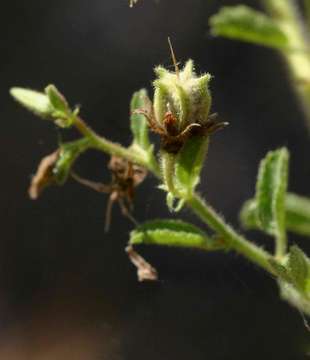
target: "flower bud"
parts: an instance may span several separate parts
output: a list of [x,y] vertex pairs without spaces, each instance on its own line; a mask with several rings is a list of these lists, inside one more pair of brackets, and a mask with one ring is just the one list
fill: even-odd
[[32,112],[39,116],[43,118],[50,118],[53,112],[53,107],[49,100],[48,96],[46,94],[39,92],[23,88],[14,87],[10,90],[10,94],[12,95],[15,100]]
[[155,88],[154,99],[154,109],[155,119],[159,126],[164,126],[165,114],[170,111],[177,120],[176,125],[178,132],[182,132],[188,125],[195,123],[203,125],[207,122],[211,104],[211,96],[208,87],[211,75],[207,73],[198,77],[194,71],[194,65],[192,60],[188,60],[182,71],[175,72],[171,72],[160,66],[154,69],[158,78],[153,83]]
[[45,88],[45,93],[36,91],[23,88],[15,87],[10,90],[10,93],[14,98],[18,102],[32,112],[44,119],[53,120],[58,126],[63,127],[70,127],[74,120],[74,116],[76,116],[76,111],[72,112],[65,98],[57,89],[54,85],[50,85]]

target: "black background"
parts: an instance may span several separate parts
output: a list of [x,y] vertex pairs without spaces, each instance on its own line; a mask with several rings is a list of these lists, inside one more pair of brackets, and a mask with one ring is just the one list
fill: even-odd
[[[9,97],[8,90],[12,85],[41,89],[54,82],[72,104],[82,104],[82,115],[94,129],[115,141],[129,145],[128,105],[132,93],[143,86],[152,91],[153,67],[158,64],[172,66],[166,36],[171,36],[178,59],[183,62],[190,58],[195,60],[197,72],[209,71],[214,77],[212,81],[213,109],[231,126],[213,137],[209,155],[199,190],[227,220],[239,229],[238,211],[245,200],[253,195],[258,162],[268,150],[285,145],[291,150],[290,190],[309,196],[309,177],[310,173],[308,136],[303,115],[290,85],[283,60],[274,51],[242,43],[212,38],[208,33],[207,19],[220,5],[238,3],[234,1],[176,0],[141,0],[133,10],[128,7],[126,0],[92,0],[16,1],[3,1],[0,18],[0,94],[1,228],[0,251],[0,358],[5,360],[36,359],[270,359],[307,359],[310,348],[310,335],[305,328],[299,313],[280,300],[275,282],[261,270],[234,254],[211,254],[174,249],[146,248],[142,252],[158,269],[161,281],[151,284],[137,283],[135,271],[123,251],[132,225],[114,207],[111,231],[104,235],[104,214],[107,198],[71,182],[60,188],[50,188],[35,202],[28,200],[27,191],[30,177],[42,157],[55,149],[59,136],[51,124],[38,119],[21,108]],[[137,191],[135,215],[139,221],[169,215],[164,203],[164,194],[155,188],[156,180],[150,177]],[[90,151],[77,165],[78,172],[92,179],[107,181],[110,177],[105,167],[109,157]],[[272,250],[272,241],[258,234],[250,232],[251,238]],[[185,209],[180,216],[199,225],[199,221]],[[290,237],[292,242],[298,241],[304,249],[310,250],[307,239]],[[257,1],[248,1],[248,5],[255,5]],[[66,139],[73,135],[64,133]]]

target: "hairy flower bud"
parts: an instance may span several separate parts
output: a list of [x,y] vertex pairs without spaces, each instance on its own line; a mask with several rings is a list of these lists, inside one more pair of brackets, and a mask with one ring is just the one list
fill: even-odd
[[154,99],[154,113],[156,122],[160,126],[165,126],[165,117],[167,112],[171,112],[177,121],[175,125],[178,133],[182,132],[187,126],[194,123],[203,125],[207,122],[211,104],[211,95],[208,86],[211,76],[209,73],[197,76],[194,70],[194,65],[192,60],[188,60],[182,71],[171,72],[160,66],[154,69],[158,78],[153,83],[155,88]]

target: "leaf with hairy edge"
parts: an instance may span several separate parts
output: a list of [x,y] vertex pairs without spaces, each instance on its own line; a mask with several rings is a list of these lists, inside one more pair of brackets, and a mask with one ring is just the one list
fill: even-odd
[[197,248],[207,250],[216,250],[224,246],[217,241],[211,238],[198,228],[192,225],[179,220],[155,220],[146,223],[138,227],[138,228],[131,232],[130,239],[130,244],[134,245],[137,244],[145,244],[160,245],[176,247],[184,247]]
[[286,197],[285,208],[286,206],[286,226],[288,230],[296,233],[302,235],[310,236],[310,199],[305,197],[300,196],[295,194],[289,193]]
[[63,185],[66,181],[69,175],[73,165],[76,160],[80,154],[88,148],[89,144],[89,139],[83,137],[83,139],[75,141],[69,143],[65,143],[60,146],[59,157],[57,161],[54,166],[53,173],[55,180],[58,185]]
[[284,48],[288,46],[288,40],[286,35],[278,25],[273,20],[273,19],[261,12],[244,5],[239,5],[235,6],[226,6],[221,8],[219,12],[210,18],[211,34],[253,43],[275,48]]
[[[287,193],[285,200],[285,208],[286,216],[285,214],[286,229],[291,232],[301,235],[310,236],[310,199],[296,194],[291,193]],[[257,216],[257,205],[255,199],[250,199],[245,202],[240,212],[240,219],[242,226],[246,229],[259,229],[260,227],[259,222]]]
[[131,129],[134,139],[134,143],[140,146],[143,150],[148,151],[151,146],[148,135],[148,125],[145,116],[142,114],[133,113],[137,110],[143,110],[150,113],[152,104],[149,98],[145,89],[141,89],[133,94],[131,101],[130,107],[131,115],[130,117]]
[[287,282],[288,283],[292,283],[292,280],[289,271],[286,266],[285,266],[280,263],[275,259],[270,257],[269,262],[276,276],[283,281]]
[[285,232],[285,201],[288,178],[288,170],[289,154],[286,148],[282,148],[277,150],[269,152],[266,157],[262,160],[260,165],[256,187],[257,218],[260,227],[268,233],[277,237],[281,237]]
[[307,284],[309,280],[310,276],[310,260],[306,255],[298,246],[294,245],[290,249],[287,267],[288,268],[295,287],[301,291],[305,292],[307,289]]
[[185,192],[185,196],[191,196],[195,188],[198,184],[200,180],[200,173],[207,153],[209,141],[208,137],[198,136],[193,136],[192,138],[188,139],[181,150],[178,154],[176,158],[175,167],[176,181],[176,185],[180,190]]
[[280,291],[282,299],[286,301],[303,313],[309,315],[310,315],[310,301],[308,296],[303,293],[299,291],[291,284],[287,282],[283,281],[279,281],[278,284],[279,282]]
[[258,229],[259,225],[257,215],[257,204],[255,200],[256,199],[248,199],[243,205],[240,211],[239,216],[240,221],[242,225],[245,229]]

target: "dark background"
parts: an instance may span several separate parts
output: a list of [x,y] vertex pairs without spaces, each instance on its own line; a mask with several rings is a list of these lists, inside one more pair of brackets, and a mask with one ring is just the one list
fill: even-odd
[[[274,51],[242,43],[212,38],[208,33],[207,19],[223,4],[234,4],[238,1],[172,0],[141,0],[133,10],[129,8],[126,0],[56,0],[49,2],[36,0],[20,1],[3,1],[0,18],[0,84],[1,112],[0,151],[1,170],[0,309],[0,359],[8,360],[91,359],[194,359],[307,359],[310,351],[310,334],[305,328],[299,313],[280,300],[275,282],[261,270],[234,254],[209,254],[178,249],[152,248],[142,249],[143,253],[158,269],[161,280],[157,283],[137,283],[134,267],[129,262],[124,251],[131,225],[115,206],[110,233],[104,234],[105,197],[71,182],[60,188],[49,188],[36,203],[28,199],[27,192],[30,178],[41,158],[55,149],[59,136],[52,125],[36,118],[17,105],[8,95],[9,88],[16,85],[42,90],[48,83],[55,83],[73,104],[82,104],[82,115],[95,130],[118,142],[129,144],[128,105],[132,93],[142,87],[152,88],[153,67],[158,64],[172,66],[166,36],[171,36],[178,59],[182,62],[193,57],[198,72],[208,71],[215,77],[212,81],[213,109],[231,126],[213,137],[200,191],[227,220],[239,229],[238,211],[245,200],[253,195],[258,162],[268,150],[285,145],[291,150],[290,190],[309,196],[308,137],[303,115],[290,85],[282,59]],[[137,190],[135,216],[140,221],[169,215],[165,207],[164,194],[155,188],[157,180],[150,178]],[[108,181],[109,177],[106,167],[108,157],[91,151],[77,165],[78,172],[92,179]],[[271,250],[272,241],[253,232],[250,237]],[[291,237],[292,242],[298,241],[305,250],[310,250],[309,240]],[[181,216],[200,225],[188,210],[183,210]],[[248,1],[248,5],[255,5],[257,1]]]

